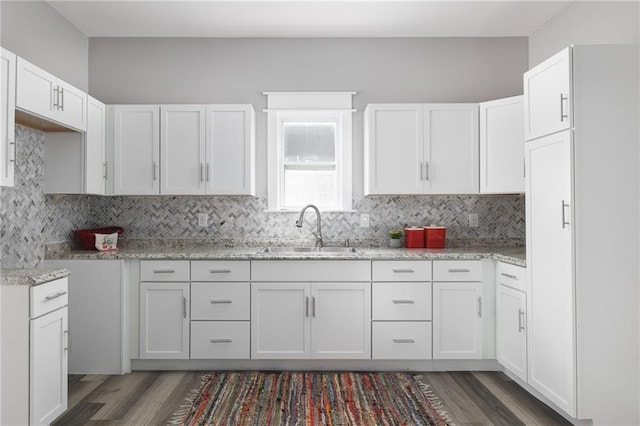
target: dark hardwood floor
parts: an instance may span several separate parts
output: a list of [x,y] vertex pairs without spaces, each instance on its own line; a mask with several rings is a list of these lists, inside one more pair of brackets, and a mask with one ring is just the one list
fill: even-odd
[[[88,375],[71,375],[69,379],[69,409],[53,425],[164,425],[191,390],[198,387],[201,376],[207,373],[202,371],[172,372],[136,372],[122,376]],[[452,421],[457,425],[570,425],[567,421],[528,393],[501,372],[427,372],[421,374],[424,380],[440,398]]]

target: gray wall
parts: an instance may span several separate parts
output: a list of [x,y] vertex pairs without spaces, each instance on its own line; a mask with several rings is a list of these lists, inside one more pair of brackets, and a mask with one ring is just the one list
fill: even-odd
[[530,36],[529,47],[529,65],[533,67],[570,44],[635,44],[639,42],[640,3],[636,1],[617,2],[613,1],[600,2],[584,1],[574,1],[563,11]]
[[354,175],[353,197],[357,199],[363,195],[363,109],[370,102],[477,102],[522,94],[522,73],[528,69],[528,38],[403,38],[381,39],[238,39],[170,38],[90,38],[89,81],[91,94],[106,103],[253,103],[256,113],[258,196],[266,197],[266,115],[261,112],[266,105],[262,91],[357,91],[354,101],[353,141]]
[[0,5],[0,45],[84,91],[88,91],[88,55],[89,41],[88,37],[43,1],[11,1],[1,0]]

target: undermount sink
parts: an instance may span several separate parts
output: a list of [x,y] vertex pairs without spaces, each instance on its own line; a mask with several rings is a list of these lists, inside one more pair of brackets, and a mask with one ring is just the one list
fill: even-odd
[[320,247],[322,248],[314,247],[267,247],[260,250],[259,253],[289,254],[297,254],[314,255],[312,254],[339,255],[356,254],[360,251],[353,247]]

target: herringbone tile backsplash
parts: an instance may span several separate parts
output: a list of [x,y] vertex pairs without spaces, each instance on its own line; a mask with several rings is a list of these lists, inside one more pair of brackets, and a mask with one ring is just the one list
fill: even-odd
[[[198,239],[253,240],[278,239],[311,241],[311,230],[315,230],[315,218],[312,211],[307,212],[302,230],[294,226],[298,212],[284,213],[268,212],[265,197],[209,197],[197,196],[107,197],[76,195],[44,195],[43,190],[44,176],[43,172],[45,133],[16,125],[17,154],[16,183],[14,188],[0,187],[0,261],[2,267],[36,267],[43,257],[43,247],[45,243],[69,241],[73,238],[72,230],[81,228],[108,225],[117,225],[126,228],[125,239]],[[338,213],[327,212],[322,215],[323,233],[326,240],[337,241],[349,240],[386,243],[388,229],[410,225],[439,225],[447,227],[447,240],[449,245],[468,245],[487,244],[506,245],[523,244],[525,235],[524,197],[520,195],[494,195],[488,196],[471,195],[465,196],[384,196],[354,199],[354,212]],[[197,226],[197,213],[209,213],[209,226],[202,228]],[[469,213],[478,213],[480,226],[472,228],[467,225]],[[370,214],[370,228],[359,228],[359,220],[362,213]]]

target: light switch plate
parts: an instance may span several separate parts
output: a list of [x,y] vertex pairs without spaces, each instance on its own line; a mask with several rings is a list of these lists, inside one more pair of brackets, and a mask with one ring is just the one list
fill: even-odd
[[369,228],[370,224],[370,221],[369,214],[361,214],[360,217],[360,227],[363,228]]

